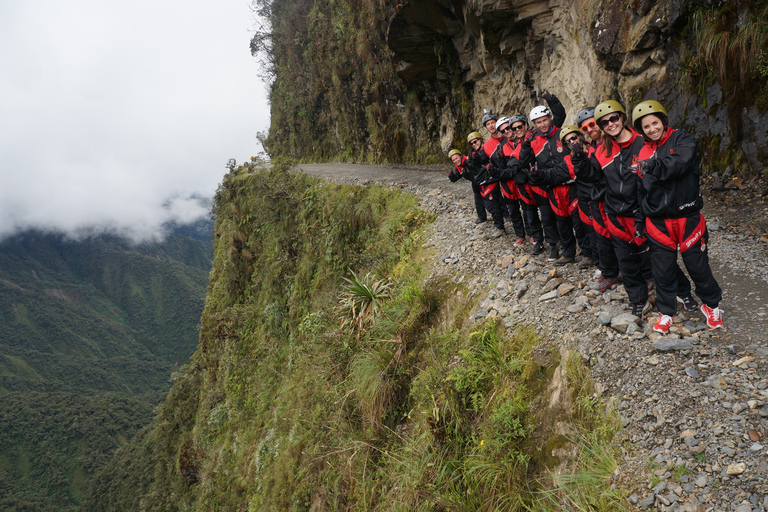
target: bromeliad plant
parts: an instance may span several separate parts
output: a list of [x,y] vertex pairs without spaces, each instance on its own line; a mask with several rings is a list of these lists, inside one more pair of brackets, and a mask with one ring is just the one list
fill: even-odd
[[370,273],[361,278],[351,271],[352,278],[342,277],[346,281],[345,290],[341,295],[339,307],[342,318],[341,328],[351,327],[357,331],[358,338],[362,330],[372,322],[379,312],[383,301],[391,296],[391,283],[381,280],[375,280],[375,276]]

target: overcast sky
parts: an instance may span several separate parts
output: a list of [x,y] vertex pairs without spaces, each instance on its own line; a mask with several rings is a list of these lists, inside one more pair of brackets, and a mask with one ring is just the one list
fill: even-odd
[[[0,238],[28,228],[70,232],[111,229],[136,238],[156,236],[162,223],[172,218],[183,221],[209,214],[187,198],[193,194],[212,196],[226,171],[225,166],[230,157],[242,162],[261,150],[255,133],[269,129],[269,111],[265,86],[258,77],[258,66],[248,50],[254,24],[248,0],[0,0]],[[171,199],[172,208],[162,208]]]

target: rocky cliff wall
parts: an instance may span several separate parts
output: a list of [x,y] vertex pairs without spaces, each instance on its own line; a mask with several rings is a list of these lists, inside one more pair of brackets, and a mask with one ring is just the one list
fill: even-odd
[[[484,107],[506,115],[526,113],[541,100],[536,93],[545,88],[559,97],[568,111],[567,123],[573,123],[579,109],[606,99],[618,99],[629,108],[642,99],[658,99],[669,108],[671,125],[686,127],[700,139],[706,164],[717,171],[735,163],[740,171],[759,172],[768,160],[768,97],[766,85],[768,56],[758,50],[752,58],[748,54],[754,45],[768,44],[765,16],[767,2],[696,2],[681,0],[634,0],[628,3],[605,0],[469,0],[394,0],[388,11],[387,40],[399,78],[412,90],[424,90],[427,84],[441,83],[457,76],[471,101],[469,124],[478,129]],[[438,119],[440,147],[445,152],[464,137],[465,125],[457,114],[461,110],[447,98]],[[739,45],[738,41],[752,37],[752,44]]]

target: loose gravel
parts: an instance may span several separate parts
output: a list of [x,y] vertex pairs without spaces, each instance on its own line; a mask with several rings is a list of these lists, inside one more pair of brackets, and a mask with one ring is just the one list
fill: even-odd
[[615,476],[622,485],[633,490],[630,502],[638,508],[674,511],[768,511],[768,450],[765,438],[768,425],[768,217],[758,183],[725,190],[714,178],[704,179],[705,212],[710,228],[710,253],[713,270],[723,290],[724,330],[709,330],[700,311],[678,311],[669,335],[661,335],[651,330],[659,312],[652,311],[644,323],[632,315],[623,285],[601,294],[592,289],[594,268],[581,270],[574,264],[558,267],[546,260],[547,253],[531,257],[531,243],[513,246],[514,235],[488,240],[493,227],[490,221],[477,226],[468,182],[449,183],[446,166],[428,167],[371,166],[344,164],[316,164],[299,166],[305,172],[333,180],[364,185],[373,182],[405,189],[419,197],[422,207],[438,215],[427,244],[436,252],[435,273],[446,274],[464,285],[477,297],[479,306],[470,318],[479,322],[489,317],[500,317],[510,329],[518,323],[531,324],[551,340],[574,350],[589,364],[597,388],[605,400],[611,400],[620,414],[626,449]]

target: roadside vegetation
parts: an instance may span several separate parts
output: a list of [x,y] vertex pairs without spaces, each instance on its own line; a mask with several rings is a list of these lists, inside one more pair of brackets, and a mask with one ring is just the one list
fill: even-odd
[[267,171],[248,164],[227,174],[217,194],[214,262],[201,329],[200,347],[189,365],[178,372],[167,400],[157,410],[157,419],[114,459],[93,485],[87,510],[292,510],[446,511],[451,510],[620,510],[623,496],[611,480],[616,463],[617,416],[597,398],[581,359],[539,337],[530,326],[507,331],[501,323],[470,324],[467,320],[475,305],[461,287],[449,279],[430,277],[431,256],[421,247],[431,220],[410,194],[377,186],[357,187],[324,183],[277,164]]

